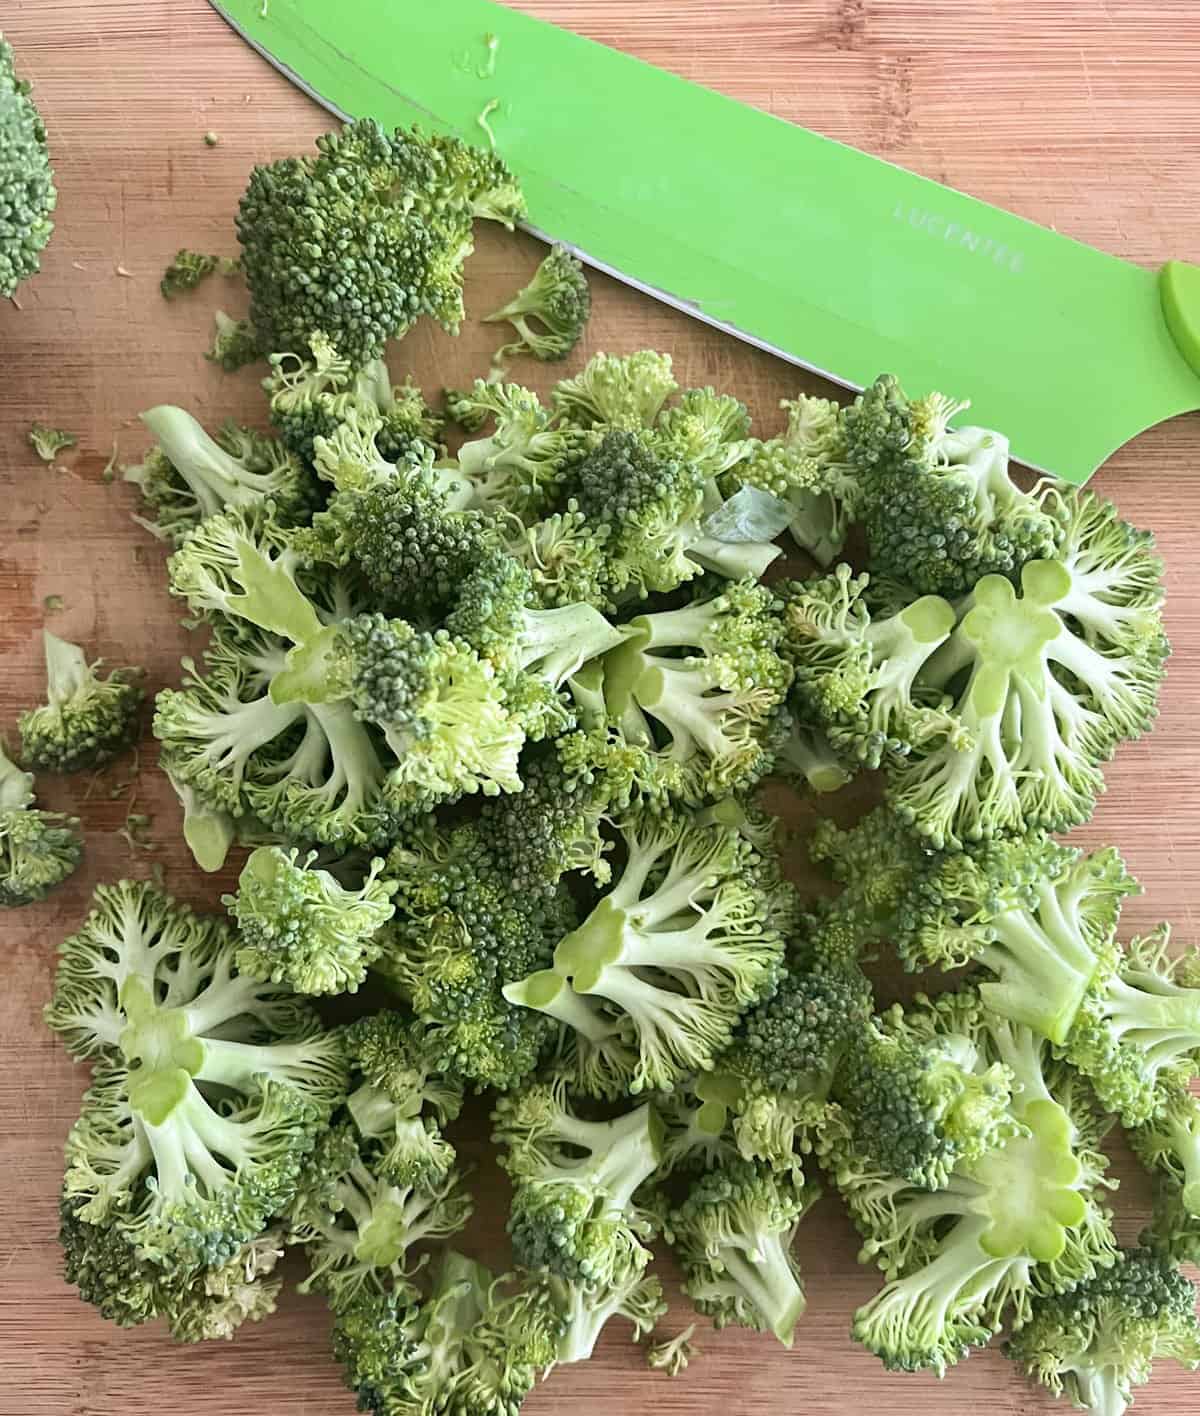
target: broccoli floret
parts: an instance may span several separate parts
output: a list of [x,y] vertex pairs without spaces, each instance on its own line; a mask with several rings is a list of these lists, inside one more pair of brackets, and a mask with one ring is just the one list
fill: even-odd
[[750,454],[754,444],[749,438],[751,422],[746,405],[731,395],[719,394],[711,387],[686,389],[677,403],[662,410],[654,424],[654,441],[660,450],[698,466],[708,477],[718,477]]
[[302,1292],[323,1292],[335,1312],[344,1311],[362,1292],[413,1294],[411,1280],[417,1261],[413,1246],[454,1234],[465,1225],[473,1209],[470,1197],[459,1189],[459,1176],[453,1171],[431,1178],[428,1184],[398,1184],[381,1172],[381,1146],[361,1138],[350,1125],[340,1122],[319,1138],[289,1212],[291,1242],[304,1244],[310,1272],[300,1286]]
[[47,812],[34,807],[34,779],[32,774],[20,770],[7,756],[4,743],[0,739],[0,907],[13,908],[40,901],[56,886],[73,874],[81,859],[83,847],[78,820],[59,813]]
[[386,1416],[437,1410],[449,1416],[480,1416],[484,1413],[515,1413],[540,1371],[553,1365],[563,1323],[545,1286],[519,1281],[511,1292],[512,1276],[496,1278],[482,1265],[449,1250],[442,1253],[428,1297],[416,1299],[399,1293],[362,1295],[336,1316],[333,1333],[334,1354],[345,1366],[347,1384],[357,1393],[359,1409]]
[[241,872],[237,895],[222,897],[243,939],[235,960],[240,971],[256,979],[286,984],[301,994],[356,992],[382,947],[376,936],[393,914],[392,898],[396,884],[380,877],[385,862],[376,857],[358,889],[345,888],[326,870],[312,868],[315,851],[302,860],[296,848],[261,847],[252,852]]
[[669,1310],[658,1276],[644,1273],[649,1253],[630,1235],[626,1235],[627,1256],[609,1282],[594,1286],[568,1283],[554,1275],[547,1277],[546,1287],[565,1326],[555,1354],[557,1362],[567,1364],[591,1359],[602,1330],[613,1317],[621,1317],[633,1325],[635,1341],[648,1334]]
[[554,952],[554,970],[571,980],[574,992],[607,1000],[636,1041],[639,1059],[629,1090],[668,1089],[689,1072],[710,1069],[731,1036],[740,1015],[773,987],[783,952],[783,939],[768,921],[771,906],[754,879],[760,857],[734,826],[698,826],[688,813],[634,814],[619,828],[627,856],[623,872],[582,924],[563,938]]
[[1067,1056],[1091,1081],[1103,1106],[1119,1115],[1126,1126],[1135,1126],[1158,1115],[1166,1096],[1200,1072],[1200,952],[1194,946],[1173,956],[1170,945],[1170,927],[1164,924],[1147,936],[1135,938],[1121,951],[1103,989],[1094,989],[1086,996],[1067,1043]]
[[96,1307],[102,1317],[125,1328],[163,1317],[173,1338],[180,1342],[231,1339],[243,1323],[260,1321],[273,1313],[283,1281],[273,1274],[284,1247],[282,1231],[274,1227],[242,1244],[225,1264],[170,1272],[139,1256],[135,1247],[119,1230],[79,1219],[77,1200],[66,1199],[61,1203],[59,1239],[63,1251],[65,1278],[79,1290],[80,1298]]
[[380,1144],[379,1171],[382,1177],[399,1186],[435,1184],[448,1173],[455,1160],[455,1151],[442,1135],[440,1129],[459,1115],[464,1092],[461,1083],[434,1067],[423,1048],[419,1024],[403,1011],[389,1011],[359,1020],[343,1029],[341,1036],[354,1075],[362,1079],[349,1096],[347,1107],[361,1135]]
[[534,520],[551,510],[561,488],[576,466],[599,445],[601,434],[566,424],[555,424],[535,393],[516,384],[488,383],[478,379],[471,394],[460,395],[455,404],[455,417],[467,417],[479,432],[490,417],[495,422],[491,435],[463,443],[456,464],[472,488],[472,504],[494,514],[510,512],[524,520]]
[[1176,1262],[1200,1263],[1200,1099],[1177,1081],[1161,1087],[1159,1110],[1152,1120],[1129,1130],[1128,1138],[1135,1153],[1155,1179],[1153,1218],[1139,1241]]
[[673,376],[671,356],[646,350],[623,356],[614,356],[603,353],[596,354],[578,375],[556,384],[552,400],[555,413],[578,426],[635,429],[649,428],[678,386]]
[[1133,1401],[1133,1388],[1147,1383],[1155,1360],[1170,1357],[1191,1371],[1200,1366],[1200,1329],[1195,1310],[1195,1289],[1186,1277],[1165,1260],[1141,1249],[1120,1252],[1115,1263],[1065,1294],[1042,1297],[1034,1303],[1031,1318],[1006,1344],[1006,1353],[1055,1396],[1066,1394],[1073,1406],[1099,1416],[1121,1416]]
[[821,1190],[788,1172],[777,1172],[764,1165],[740,1159],[730,1161],[695,1181],[684,1201],[668,1218],[667,1236],[684,1272],[683,1289],[700,1312],[712,1317],[717,1328],[733,1324],[771,1333],[785,1346],[791,1347],[795,1328],[806,1304],[799,1268],[790,1250],[800,1220],[819,1196]]
[[628,1094],[638,1066],[638,1048],[621,1016],[600,999],[577,994],[568,979],[551,968],[537,971],[519,982],[503,985],[503,997],[512,1005],[540,1013],[560,1024],[551,1063],[553,1074],[565,1078],[572,1091],[596,1098],[614,1099]]
[[509,321],[518,336],[494,355],[495,361],[527,353],[544,362],[565,359],[581,338],[591,312],[590,290],[580,261],[562,246],[554,246],[540,264],[532,279],[506,304],[485,318],[487,323]]
[[870,578],[856,575],[843,563],[826,576],[805,582],[788,582],[772,587],[785,606],[783,650],[795,672],[794,700],[803,719],[818,724],[836,751],[869,769],[944,741],[965,747],[968,743],[958,721],[937,697],[925,702],[918,678],[936,650],[945,643],[955,626],[955,612],[948,602],[933,595],[917,600],[892,617],[871,619],[863,598]]
[[205,357],[228,372],[233,372],[261,358],[263,353],[258,337],[249,321],[244,319],[236,320],[223,311],[219,310],[214,315],[213,339]]
[[[1022,595],[1001,575],[987,576],[976,584],[950,637],[919,670],[917,687],[957,718],[961,731],[890,766],[889,798],[897,811],[936,846],[1041,828],[1056,832],[1088,819],[1104,784],[1101,767],[1122,740],[1138,736],[1153,723],[1168,647],[1157,611],[1139,609],[1132,623],[1122,608],[1125,598],[1121,582],[1136,578],[1122,567],[1076,574],[1084,552],[1069,549],[1062,560],[1027,561],[1021,573]],[[1114,521],[1096,518],[1107,534]]]
[[630,1236],[645,1237],[647,1226],[634,1205],[634,1192],[654,1173],[661,1159],[662,1123],[649,1104],[607,1122],[582,1120],[569,1108],[563,1084],[537,1084],[500,1098],[493,1115],[493,1140],[505,1147],[500,1160],[515,1182],[509,1230],[518,1261],[534,1272],[548,1271],[573,1284],[600,1288],[614,1283],[629,1260]]
[[30,427],[27,437],[29,445],[43,462],[52,463],[60,451],[68,450],[76,446],[78,441],[76,436],[68,432],[35,421]]
[[12,47],[0,36],[0,214],[0,298],[11,298],[19,284],[40,270],[40,257],[54,228],[51,218],[58,197],[49,160],[45,127],[30,95],[31,85],[15,76]]
[[1062,529],[1033,493],[1023,492],[1009,476],[1007,438],[978,427],[949,428],[950,421],[967,406],[937,394],[910,402],[893,376],[885,375],[855,400],[844,414],[845,457],[857,472],[856,512],[865,527],[873,570],[904,580],[919,592],[954,596],[966,593],[984,576],[998,574],[1014,578],[1027,562],[1054,558]]
[[770,769],[774,759],[773,747],[783,725],[782,706],[790,681],[789,667],[776,650],[783,632],[773,592],[749,580],[730,583],[721,594],[682,609],[641,616],[628,623],[629,640],[610,656],[605,668],[604,694],[611,723],[620,727],[626,741],[661,755],[678,775],[678,794],[686,801],[697,803],[750,787]]
[[236,260],[211,254],[186,249],[180,249],[165,270],[160,282],[160,291],[164,298],[169,300],[182,293],[189,292],[215,272],[228,277],[236,275],[240,272],[240,263]]
[[745,1015],[734,1043],[718,1060],[714,1081],[726,1080],[730,1102],[732,1131],[739,1151],[745,1158],[764,1161],[781,1170],[796,1167],[828,1120],[835,1078],[851,1056],[867,1045],[872,1001],[869,982],[857,967],[814,961],[791,966],[775,992]]
[[1011,1111],[1013,1075],[1003,1063],[989,1060],[979,1036],[978,1000],[971,994],[961,997],[951,994],[908,1012],[895,1004],[845,1052],[834,1091],[855,1152],[911,1186],[933,1190],[949,1185],[953,1171],[965,1169],[1022,1132]]
[[90,666],[82,649],[43,630],[47,683],[47,704],[22,714],[19,723],[23,759],[36,770],[75,772],[97,768],[112,760],[135,742],[140,732],[141,670],[128,668],[112,670],[105,678],[98,677],[99,662]]
[[473,248],[472,223],[476,217],[498,220],[510,227],[525,211],[513,178],[499,159],[447,136],[429,136],[397,129],[390,137],[375,120],[362,119],[317,140],[317,155],[285,159],[254,169],[240,205],[237,227],[251,300],[250,321],[260,351],[304,353],[313,332],[322,331],[355,368],[381,355],[386,339],[402,336],[423,313],[455,331],[462,317],[462,264]]
[[95,907],[80,931],[63,942],[46,1020],[76,1058],[95,1058],[98,1070],[67,1144],[66,1196],[80,1201],[79,1219],[113,1227],[138,1247],[140,1255],[169,1269],[223,1264],[289,1202],[318,1133],[345,1092],[347,1073],[339,1042],[300,1001],[236,972],[237,939],[223,921],[195,915],[146,883],[122,882],[96,889]]
[[1048,1046],[1030,1030],[977,1011],[981,1060],[1008,1068],[1013,1078],[1013,1116],[1020,1133],[952,1173],[936,1193],[885,1173],[844,1135],[829,1132],[824,1158],[865,1241],[859,1258],[877,1262],[890,1282],[855,1315],[853,1335],[891,1369],[943,1371],[995,1334],[1010,1311],[1014,1329],[1028,1321],[1035,1296],[1064,1291],[1112,1263],[1116,1252],[1109,1214],[1095,1195],[1107,1162],[1096,1149],[1100,1125],[1071,1073],[1050,1058]]
[[142,463],[122,468],[123,479],[137,486],[154,516],[141,522],[159,537],[180,544],[198,523],[230,506],[251,508],[271,503],[273,516],[282,524],[303,524],[321,501],[318,485],[309,470],[280,444],[230,422],[214,440],[190,414],[179,408],[161,405],[142,414],[141,420],[157,440]]

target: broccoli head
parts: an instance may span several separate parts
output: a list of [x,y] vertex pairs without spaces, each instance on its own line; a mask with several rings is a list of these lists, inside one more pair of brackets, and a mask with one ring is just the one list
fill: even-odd
[[498,220],[510,227],[524,212],[523,202],[510,173],[495,155],[473,149],[453,138],[397,130],[389,136],[376,121],[364,118],[319,139],[315,156],[287,158],[254,169],[240,206],[237,225],[250,297],[250,321],[259,353],[306,351],[312,334],[323,332],[354,368],[381,355],[386,340],[403,335],[422,314],[455,331],[462,317],[462,265],[473,248],[472,223],[476,217]]
[[395,883],[380,878],[384,861],[376,857],[358,889],[345,888],[328,871],[312,868],[315,852],[302,860],[296,848],[260,847],[251,853],[241,873],[237,895],[222,897],[242,936],[236,966],[250,977],[286,984],[302,994],[356,992],[381,947],[375,937],[392,916]]
[[1132,1389],[1149,1381],[1154,1361],[1170,1357],[1191,1371],[1200,1366],[1200,1329],[1195,1310],[1195,1291],[1191,1282],[1167,1261],[1146,1250],[1120,1251],[1115,1262],[1068,1292],[1036,1299],[1028,1322],[1006,1343],[1006,1353],[1055,1396],[1065,1394],[1074,1406],[1100,1416],[1121,1416],[1133,1401]]
[[23,757],[34,769],[64,772],[86,771],[106,764],[133,744],[139,733],[139,712],[143,698],[140,669],[115,669],[102,679],[97,672],[100,663],[89,665],[82,649],[43,630],[47,683],[47,704],[23,713],[19,721]]
[[48,242],[53,229],[51,217],[58,199],[49,158],[45,127],[30,95],[31,86],[15,74],[12,47],[0,36],[0,223],[0,298],[11,298],[19,284],[39,271],[41,254]]
[[544,362],[565,359],[581,338],[591,310],[590,290],[580,261],[563,246],[554,246],[540,264],[532,279],[514,298],[485,318],[486,323],[508,321],[518,336],[494,355],[495,361],[527,353]]
[[34,806],[34,775],[22,771],[9,759],[0,740],[0,907],[17,907],[40,901],[56,886],[73,874],[81,859],[83,847],[78,820],[59,813],[42,811]]
[[236,971],[237,938],[222,920],[194,915],[148,884],[127,881],[97,888],[94,909],[79,932],[64,941],[46,1021],[76,1057],[96,1059],[97,1071],[67,1145],[66,1194],[82,1222],[109,1226],[136,1245],[141,1256],[168,1269],[223,1265],[289,1203],[316,1137],[345,1093],[347,1073],[339,1042],[302,1002]]
[[1022,491],[1009,475],[1008,441],[999,433],[976,427],[950,428],[950,421],[967,406],[935,393],[917,401],[909,400],[894,377],[885,374],[853,402],[842,418],[846,459],[857,473],[856,511],[866,530],[873,570],[905,581],[919,592],[953,596],[967,593],[982,577],[994,574],[1015,578],[1025,563],[1053,558],[1062,532],[1056,520],[1043,509],[1036,494]]

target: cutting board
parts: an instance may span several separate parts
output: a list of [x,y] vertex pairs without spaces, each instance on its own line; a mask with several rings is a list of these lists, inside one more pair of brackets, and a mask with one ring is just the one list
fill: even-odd
[[[254,373],[224,377],[202,360],[212,309],[242,297],[219,283],[168,307],[156,291],[160,270],[180,244],[233,253],[232,211],[251,163],[305,148],[328,120],[240,43],[201,0],[8,0],[1,18],[50,125],[60,188],[59,228],[40,279],[0,310],[0,729],[39,697],[41,624],[119,662],[145,665],[152,688],[172,682],[189,641],[165,592],[161,547],[131,522],[132,491],[102,477],[114,446],[130,461],[146,446],[134,414],[159,401],[181,402],[212,426],[226,416],[262,418]],[[1153,264],[1174,255],[1198,260],[1200,17],[1191,0],[944,0],[723,0],[522,0],[525,8],[1128,258]],[[288,1295],[275,1319],[225,1345],[174,1349],[157,1329],[123,1332],[105,1324],[60,1280],[55,1232],[61,1146],[86,1080],[39,1024],[58,939],[80,921],[93,884],[161,865],[179,898],[210,907],[233,882],[190,870],[151,742],[100,778],[43,779],[43,800],[84,818],[89,857],[76,879],[45,903],[0,921],[0,1416],[348,1416],[353,1407],[327,1354],[327,1321],[320,1302]],[[878,1275],[855,1265],[855,1238],[835,1202],[826,1201],[806,1219],[797,1244],[811,1299],[793,1351],[741,1331],[701,1332],[703,1358],[676,1381],[651,1372],[615,1322],[591,1362],[557,1372],[526,1404],[531,1416],[577,1409],[629,1416],[648,1407],[695,1416],[813,1416],[885,1408],[897,1413],[1032,1412],[1050,1408],[994,1351],[975,1355],[946,1379],[892,1376],[848,1341],[850,1312],[878,1286]],[[1124,748],[1110,770],[1108,796],[1081,843],[1119,842],[1147,890],[1126,912],[1131,929],[1172,917],[1184,939],[1194,937],[1193,883],[1200,877],[1200,761],[1195,726],[1200,674],[1200,573],[1194,545],[1200,513],[1200,419],[1155,429],[1113,459],[1096,484],[1158,535],[1169,565],[1169,626],[1176,648],[1160,726],[1151,739]],[[594,321],[568,372],[595,350],[670,349],[682,383],[713,384],[746,398],[766,431],[777,426],[776,402],[801,386],[794,371],[597,277]],[[412,371],[429,392],[485,371],[496,333],[469,323],[457,342],[421,327],[394,354],[396,376]],[[468,308],[489,310],[528,276],[540,255],[532,241],[485,232],[470,270]],[[478,1117],[463,1141],[482,1207],[463,1246],[498,1265],[505,1262],[500,1181],[484,1159],[486,1127]],[[1141,1416],[1200,1411],[1200,1381],[1167,1367],[1136,1405]],[[54,471],[38,463],[23,441],[33,417],[73,430],[81,445]],[[1147,1186],[1118,1150],[1123,1238],[1133,1239],[1146,1215]],[[155,852],[133,851],[117,833],[130,809],[154,815]],[[690,1320],[678,1303],[663,1331]],[[46,613],[48,595],[62,595],[64,609]],[[544,387],[544,370],[515,371]]]

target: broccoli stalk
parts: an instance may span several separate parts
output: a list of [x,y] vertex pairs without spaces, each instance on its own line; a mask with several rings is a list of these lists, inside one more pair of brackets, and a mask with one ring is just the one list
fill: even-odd
[[622,1317],[633,1325],[635,1341],[649,1333],[668,1311],[658,1276],[644,1274],[644,1259],[641,1263],[631,1262],[622,1267],[610,1281],[593,1288],[572,1284],[552,1275],[547,1285],[564,1323],[564,1331],[556,1349],[555,1359],[558,1363],[567,1364],[591,1359],[602,1330],[613,1317]]

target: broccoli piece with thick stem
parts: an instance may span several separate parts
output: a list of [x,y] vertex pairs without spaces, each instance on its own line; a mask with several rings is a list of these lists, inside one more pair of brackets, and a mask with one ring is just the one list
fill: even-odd
[[140,730],[140,710],[143,698],[140,669],[119,668],[102,678],[97,673],[101,663],[89,664],[82,648],[62,640],[47,630],[43,634],[47,679],[47,704],[21,714],[19,726],[24,761],[37,770],[72,772],[96,769],[112,760],[136,741]]
[[79,864],[83,849],[78,820],[60,813],[48,812],[35,808],[34,776],[19,769],[7,756],[4,742],[0,739],[0,907],[13,908],[40,901],[56,886],[73,874]]
[[471,148],[455,138],[397,130],[389,136],[376,121],[363,118],[317,140],[316,156],[289,158],[255,168],[241,202],[237,224],[250,298],[250,322],[259,351],[305,353],[311,334],[321,330],[354,368],[380,356],[387,339],[402,336],[422,314],[455,331],[462,317],[462,265],[473,249],[472,225],[475,218],[495,219],[510,227],[525,209],[513,178],[496,155]]
[[285,984],[302,994],[356,992],[382,947],[377,937],[394,912],[391,898],[398,886],[381,876],[385,862],[376,857],[358,889],[346,888],[326,870],[312,868],[315,851],[302,859],[297,848],[261,847],[252,852],[241,872],[237,894],[222,899],[238,926],[242,941],[236,956],[238,970],[256,979]]
[[1120,1251],[1115,1263],[1066,1293],[1038,1298],[1028,1321],[1006,1344],[1006,1353],[1055,1396],[1066,1395],[1073,1406],[1099,1416],[1121,1416],[1133,1402],[1133,1388],[1149,1381],[1154,1361],[1169,1357],[1191,1371],[1200,1366],[1200,1329],[1195,1310],[1195,1291],[1191,1282],[1169,1262],[1143,1249]]
[[351,1092],[346,1106],[361,1135],[380,1144],[379,1175],[399,1186],[436,1184],[454,1165],[455,1151],[442,1135],[440,1129],[459,1115],[463,1097],[462,1083],[436,1068],[424,1051],[419,1023],[402,1011],[390,1011],[363,1018],[343,1029],[341,1035],[354,1077],[361,1079]]
[[490,435],[465,442],[459,452],[456,465],[471,487],[473,505],[492,514],[510,513],[529,522],[551,511],[563,485],[581,461],[599,446],[601,433],[554,421],[535,393],[515,384],[493,383],[477,380],[472,393],[459,395],[454,406],[456,418],[466,417],[479,432],[490,418],[495,422]]
[[[622,874],[583,923],[561,940],[554,952],[553,969],[570,980],[575,993],[604,999],[637,1047],[638,1061],[629,1088],[634,1094],[644,1089],[669,1089],[690,1072],[710,1069],[730,1039],[740,1015],[774,987],[783,953],[783,939],[770,922],[771,904],[756,876],[761,858],[735,827],[714,824],[701,826],[683,811],[633,814],[620,828],[627,858]],[[557,999],[546,1008],[551,1017],[567,1022]]]
[[896,576],[920,592],[953,596],[967,593],[984,575],[997,574],[1015,578],[1026,563],[1054,558],[1062,532],[1056,520],[1042,507],[1036,494],[1023,492],[1009,476],[1007,439],[995,432],[975,427],[950,428],[950,421],[967,406],[937,394],[910,402],[893,376],[884,375],[854,401],[842,417],[845,457],[857,473],[856,511],[866,530],[872,568],[880,574]]
[[273,1313],[283,1281],[273,1274],[284,1249],[282,1230],[272,1227],[241,1245],[227,1262],[214,1267],[183,1268],[172,1273],[139,1256],[133,1243],[114,1228],[90,1223],[78,1218],[79,1201],[65,1198],[60,1207],[59,1241],[63,1252],[65,1278],[78,1289],[81,1299],[97,1308],[102,1317],[122,1327],[135,1326],[162,1317],[173,1339],[187,1343],[232,1338],[243,1323],[260,1321]]
[[0,36],[0,214],[0,298],[12,298],[19,284],[39,271],[41,255],[54,229],[51,219],[57,200],[44,125],[31,96],[31,84],[16,77],[12,47]]
[[532,279],[507,303],[485,318],[486,323],[508,321],[518,337],[497,351],[494,361],[527,353],[544,362],[565,359],[581,338],[591,312],[590,290],[580,261],[562,246],[554,246],[540,264]]
[[821,1191],[789,1172],[778,1172],[764,1165],[740,1159],[728,1161],[696,1181],[682,1204],[667,1219],[667,1237],[684,1271],[683,1289],[701,1313],[711,1316],[717,1329],[732,1324],[772,1333],[786,1348],[792,1345],[795,1327],[806,1305],[799,1268],[790,1250],[798,1224]]
[[160,292],[167,301],[194,289],[214,273],[219,273],[223,276],[232,277],[240,273],[240,263],[235,259],[199,252],[185,248],[179,250],[165,270],[160,282]]
[[142,413],[141,420],[157,441],[142,462],[122,469],[124,480],[138,487],[153,516],[140,522],[161,538],[180,544],[199,523],[230,506],[252,508],[270,504],[272,516],[281,524],[304,524],[321,502],[319,483],[303,463],[279,443],[230,422],[212,439],[188,412],[165,404]]
[[782,707],[790,681],[789,667],[777,651],[784,630],[772,591],[751,581],[736,581],[710,599],[678,609],[638,617],[627,623],[628,640],[610,655],[605,666],[603,689],[608,718],[627,742],[664,761],[684,801],[699,803],[750,787],[770,769],[774,759],[773,747],[784,723]]
[[322,1032],[316,1015],[294,997],[236,972],[237,940],[223,921],[194,915],[148,884],[125,881],[96,889],[95,907],[79,932],[64,941],[46,1021],[76,1057],[96,1059],[98,1070],[67,1144],[66,1196],[84,1223],[108,1226],[138,1248],[139,1256],[168,1270],[223,1265],[286,1206],[295,1192],[306,1157],[346,1088],[347,1068],[337,1037]]
[[532,1271],[553,1273],[569,1283],[589,1288],[611,1286],[630,1261],[630,1251],[647,1232],[647,1224],[636,1208],[634,1193],[655,1171],[661,1159],[662,1122],[649,1103],[607,1122],[584,1121],[570,1109],[562,1082],[537,1084],[500,1098],[493,1113],[493,1139],[504,1147],[500,1162],[513,1178],[514,1190],[509,1228],[517,1260]]
[[564,1323],[545,1285],[495,1276],[482,1265],[448,1249],[441,1256],[428,1296],[365,1293],[336,1315],[333,1333],[334,1354],[345,1367],[347,1384],[357,1393],[359,1409],[383,1416],[436,1411],[452,1416],[481,1416],[485,1413],[515,1413],[542,1370],[553,1366]]
[[659,1278],[644,1271],[650,1254],[630,1236],[626,1236],[627,1252],[624,1262],[607,1282],[594,1286],[568,1283],[553,1274],[546,1279],[546,1288],[565,1326],[556,1349],[556,1362],[567,1364],[591,1359],[601,1333],[612,1318],[620,1317],[632,1324],[634,1341],[650,1333],[669,1310]]
[[1096,1148],[1103,1127],[1073,1073],[1050,1058],[1048,1045],[1030,1030],[969,1006],[943,1013],[960,1032],[968,1015],[977,1020],[980,1063],[999,1063],[1011,1072],[1017,1135],[954,1171],[936,1193],[888,1174],[858,1149],[847,1131],[828,1130],[822,1157],[865,1241],[860,1258],[878,1262],[889,1282],[855,1315],[853,1335],[891,1369],[944,1371],[994,1335],[1010,1312],[1014,1330],[1027,1322],[1036,1296],[1065,1291],[1113,1263],[1116,1251],[1109,1214],[1096,1196],[1107,1162]]
[[323,1292],[335,1313],[345,1311],[362,1293],[413,1295],[412,1278],[420,1262],[413,1247],[459,1232],[473,1211],[471,1198],[459,1188],[459,1176],[452,1170],[428,1177],[428,1183],[397,1183],[381,1169],[383,1150],[377,1143],[361,1138],[349,1123],[338,1123],[320,1137],[305,1169],[305,1174],[289,1210],[289,1241],[304,1244],[309,1270],[300,1290]]

